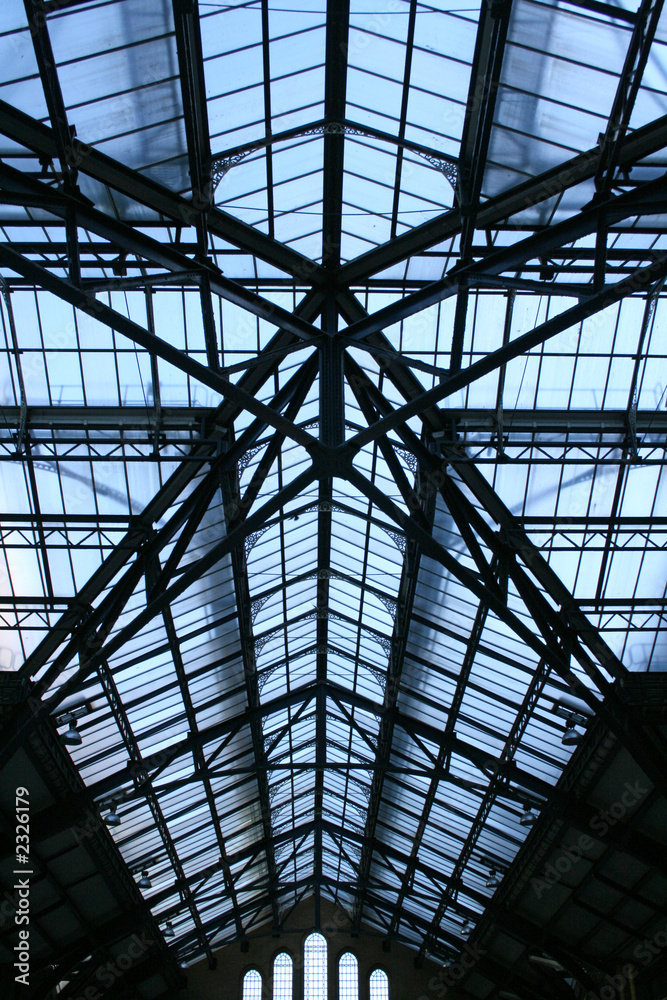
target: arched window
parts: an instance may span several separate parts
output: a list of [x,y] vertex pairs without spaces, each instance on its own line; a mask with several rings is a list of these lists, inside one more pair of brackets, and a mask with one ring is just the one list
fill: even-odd
[[242,996],[243,1000],[261,1000],[262,996],[262,978],[260,972],[255,969],[251,969],[244,975],[243,982],[243,992]]
[[389,1000],[388,978],[386,973],[380,969],[376,969],[371,973],[369,982],[370,988],[370,1000]]
[[304,1000],[327,1000],[327,945],[326,940],[320,933],[312,933],[306,940],[304,946]]
[[276,956],[273,967],[273,1000],[292,1000],[293,976],[293,963],[291,958],[285,951]]
[[339,1000],[358,1000],[359,991],[358,984],[358,963],[356,958],[351,952],[346,952],[341,957],[339,961]]

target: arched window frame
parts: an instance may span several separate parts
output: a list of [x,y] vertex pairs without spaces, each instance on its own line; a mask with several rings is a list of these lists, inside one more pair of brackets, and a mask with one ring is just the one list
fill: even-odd
[[[274,957],[272,965],[272,1000],[292,1000],[293,996],[294,982],[294,962],[292,956],[286,949],[282,949]],[[289,968],[289,977],[281,975],[277,975],[277,969],[285,969]],[[289,963],[279,962],[281,959],[287,959]]]
[[[328,948],[326,938],[318,932],[313,932],[306,937],[303,944],[304,966],[304,1000],[328,1000]],[[312,962],[316,962],[316,969],[312,969]],[[314,949],[310,947],[312,942]],[[317,976],[317,980],[313,977]]]
[[251,967],[244,972],[241,985],[241,1000],[263,1000],[263,978],[262,973],[257,967]]
[[339,1000],[359,1000],[359,965],[357,957],[351,950],[347,949],[338,957],[338,978]]
[[[369,976],[369,1000],[389,1000],[389,978],[385,970],[380,967],[376,967],[371,972]],[[381,982],[384,986],[378,986]]]

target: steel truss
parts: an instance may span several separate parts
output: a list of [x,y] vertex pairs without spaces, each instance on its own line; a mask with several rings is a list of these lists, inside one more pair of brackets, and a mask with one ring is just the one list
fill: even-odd
[[[597,986],[584,953],[527,918],[492,908],[479,874],[488,863],[505,872],[522,843],[508,821],[492,851],[485,834],[532,804],[586,829],[595,811],[540,774],[557,765],[529,734],[533,725],[554,726],[543,706],[560,698],[606,726],[661,794],[667,793],[658,739],[639,727],[623,691],[629,674],[612,636],[641,628],[663,641],[666,594],[606,593],[610,564],[623,551],[644,559],[667,548],[667,517],[658,510],[635,517],[622,513],[622,500],[635,471],[664,468],[667,412],[638,406],[644,357],[667,274],[667,252],[623,237],[664,233],[667,180],[645,162],[663,149],[666,118],[628,128],[663,5],[645,0],[636,15],[613,10],[630,24],[627,57],[601,144],[490,198],[483,195],[512,14],[511,2],[482,5],[451,208],[426,223],[398,232],[405,155],[434,153],[406,136],[417,4],[410,3],[398,136],[368,127],[363,137],[395,146],[390,240],[346,262],[343,258],[347,135],[355,124],[346,112],[350,12],[348,0],[327,3],[324,118],[271,137],[269,6],[262,4],[267,139],[212,156],[200,16],[197,0],[173,0],[173,17],[190,189],[179,194],[87,145],[70,126],[49,33],[49,18],[66,5],[24,0],[50,126],[0,101],[0,130],[21,152],[1,163],[3,323],[17,399],[3,410],[0,462],[24,468],[30,510],[3,511],[0,538],[7,560],[35,550],[43,594],[13,588],[0,599],[0,626],[23,636],[25,697],[0,736],[0,759],[5,765],[43,721],[100,693],[126,763],[87,780],[87,791],[31,818],[36,831],[62,832],[117,800],[138,816],[148,810],[171,883],[149,897],[155,917],[183,922],[175,950],[188,961],[245,937],[268,921],[277,936],[294,901],[313,893],[317,929],[324,896],[349,909],[354,933],[379,933],[443,960],[459,951],[461,923],[490,921],[559,960],[590,990]],[[35,290],[92,319],[149,362],[154,393],[146,406],[43,405],[32,402],[18,304]],[[504,389],[513,361],[546,358],[560,336],[639,299],[644,317],[632,350],[629,392],[622,405],[582,408],[508,405]],[[322,251],[317,262],[277,239],[272,171],[278,143],[322,134]],[[167,471],[139,513],[118,489],[112,499],[129,505],[126,513],[43,510],[41,476],[92,481],[104,464]],[[526,514],[503,500],[502,472],[554,467],[579,475],[574,486],[615,476],[612,509]],[[268,201],[266,233],[215,206],[216,160],[243,165],[257,150],[265,150]],[[124,669],[140,670],[165,655],[186,734],[176,740],[164,718],[142,733],[122,688]],[[167,289],[197,299],[204,351],[179,348],[155,316],[154,297]],[[505,731],[473,716],[468,700],[484,693],[476,666],[482,659],[522,680],[520,697],[498,696],[510,720]],[[456,298],[446,345],[428,354],[400,349],[392,331]],[[474,355],[466,340],[478,299],[495,295],[505,311],[502,343]],[[599,556],[596,587],[583,597],[560,579],[550,561],[561,552]],[[596,198],[557,223],[531,228],[520,213],[561,199],[592,180]],[[166,405],[159,388],[165,368],[214,393],[218,406]],[[52,570],[60,553],[97,553],[97,568],[73,594],[61,590]],[[608,840],[665,874],[664,851],[650,836],[617,825]],[[198,863],[174,797],[200,793],[195,834],[211,833],[216,863]],[[143,224],[98,209],[80,189],[84,177],[152,215]],[[231,306],[264,326],[254,349],[230,355],[224,322]],[[435,568],[466,610],[449,620],[428,609],[425,595]],[[513,315],[522,296],[537,294],[559,304],[547,317],[516,334]],[[182,605],[200,600],[203,615],[227,570],[229,602],[204,625],[181,623]],[[412,779],[419,780],[420,804],[404,808],[413,833],[398,847],[385,819],[392,802],[415,795]],[[85,944],[69,947],[58,968],[69,1000],[87,973]],[[447,683],[445,725],[426,721],[439,706],[413,684],[416,670]],[[226,796],[234,794],[253,815],[250,842],[237,850]],[[235,637],[195,669],[193,644],[209,628]],[[497,374],[496,407],[467,406],[460,399]],[[341,564],[341,531],[360,533],[360,571]],[[296,520],[309,523],[309,556],[296,571],[292,562]],[[145,323],[122,313],[116,294],[145,292]],[[440,260],[442,278],[426,281],[407,274],[411,260]],[[455,818],[445,847],[429,842],[442,809]],[[367,311],[363,296],[385,290],[401,292],[382,308]],[[506,978],[505,968],[487,957],[480,967],[496,985]],[[248,278],[247,258],[272,266],[275,277]],[[391,551],[382,575],[372,561],[379,536]],[[488,752],[457,730],[472,726],[498,749]],[[543,1000],[571,995],[563,983],[542,985]],[[97,938],[113,940],[119,930],[113,922],[97,927]],[[326,803],[337,796],[347,811],[339,823]],[[273,300],[285,288],[294,291],[294,309]],[[447,788],[468,796],[465,806],[448,803]],[[45,238],[19,238],[30,221]],[[162,745],[158,754],[141,750],[148,736]],[[581,357],[577,338],[565,356]],[[602,15],[605,4],[579,4]],[[386,276],[400,264],[405,277]]]

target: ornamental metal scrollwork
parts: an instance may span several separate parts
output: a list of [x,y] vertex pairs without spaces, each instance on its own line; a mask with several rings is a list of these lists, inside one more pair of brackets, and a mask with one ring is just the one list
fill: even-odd
[[267,526],[261,529],[248,535],[245,540],[245,552],[247,557],[254,546],[261,537],[269,530]]
[[388,638],[377,636],[373,636],[376,642],[380,645],[387,656],[391,655],[392,644],[390,639]]
[[395,448],[396,453],[401,457],[402,457],[408,467],[412,472],[416,472],[418,467],[418,462],[416,456],[411,452],[405,449],[399,448]]
[[428,153],[413,149],[412,151],[428,162],[432,167],[442,173],[449,182],[455,190],[458,178],[458,171],[456,165],[448,160],[437,158]]
[[258,689],[261,694],[266,683],[274,672],[276,671],[278,665],[274,665],[261,673],[258,677]]
[[323,501],[311,505],[305,510],[308,512],[315,510],[319,512],[334,512],[334,511],[346,513],[344,508],[329,501]]
[[385,607],[389,613],[392,618],[394,618],[396,614],[397,606],[397,602],[393,599],[382,595],[378,595],[381,602]]
[[212,161],[211,176],[213,188],[214,190],[228,171],[243,160],[252,153],[264,147],[260,144],[228,158]]
[[388,528],[384,527],[382,528],[388,536],[392,539],[397,547],[401,552],[405,552],[406,542],[405,536]]
[[250,449],[243,454],[239,460],[238,467],[240,472],[244,471],[250,463],[254,457],[264,449],[264,444]]
[[[453,188],[456,189],[458,174],[456,163],[444,156],[440,157],[426,151],[414,148],[410,143],[393,137],[383,138],[360,126],[349,125],[343,122],[328,122],[320,125],[304,129],[291,134],[290,138],[296,138],[319,135],[343,135],[360,136],[395,145],[411,152],[424,160],[434,169],[443,174]],[[270,146],[273,140],[267,139],[251,145],[246,149],[227,157],[214,157],[211,161],[211,177],[214,191],[229,170],[253,154]]]
[[290,803],[284,802],[276,806],[271,809],[271,820],[273,825],[274,822],[289,804]]
[[266,602],[268,601],[270,594],[263,597],[253,600],[251,606],[251,619],[254,625],[257,616]]
[[368,665],[367,668],[374,677],[378,683],[381,689],[384,693],[386,686],[386,673],[378,668]]
[[338,613],[334,612],[327,608],[320,607],[306,615],[304,620],[318,619],[323,620],[342,620],[342,616]]
[[254,643],[255,654],[256,656],[260,654],[265,644],[275,635],[283,630],[281,625],[260,636],[255,638]]

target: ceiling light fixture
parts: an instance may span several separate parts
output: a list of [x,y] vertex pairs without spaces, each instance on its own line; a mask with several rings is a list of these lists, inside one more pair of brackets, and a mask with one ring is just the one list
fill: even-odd
[[492,867],[489,872],[489,876],[486,882],[486,888],[494,888],[500,885],[501,880],[497,873],[495,868]]
[[580,744],[583,739],[583,735],[575,729],[576,723],[572,717],[566,721],[566,729],[561,741],[564,746],[574,746]]
[[524,805],[524,809],[519,818],[520,825],[525,826],[532,826],[538,817],[537,813],[530,804],[526,803]]
[[137,882],[138,887],[144,889],[148,889],[152,888],[152,883],[149,874],[148,870],[144,869],[141,873],[141,879]]
[[116,827],[121,825],[121,818],[115,806],[110,806],[110,811],[108,815],[104,819],[107,826],[112,827]]
[[82,737],[77,728],[76,720],[71,718],[67,731],[60,735],[60,742],[66,746],[78,746],[82,744]]

